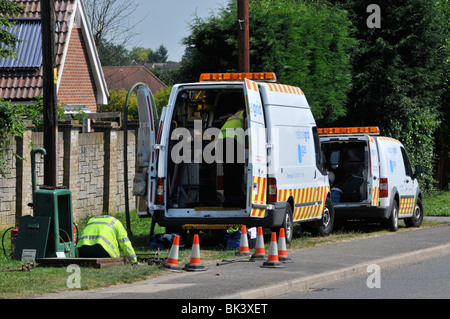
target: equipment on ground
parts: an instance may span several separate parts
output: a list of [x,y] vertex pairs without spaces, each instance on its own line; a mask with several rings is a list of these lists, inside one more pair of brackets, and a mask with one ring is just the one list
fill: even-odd
[[36,183],[35,154],[38,153],[46,155],[45,149],[40,148],[31,150],[32,181],[33,201],[31,205],[33,208],[33,216],[24,216],[20,218],[18,234],[14,258],[17,260],[29,261],[38,258],[46,258],[57,257],[62,258],[75,256],[75,247],[73,229],[72,202],[71,191],[63,187],[54,187],[42,186],[38,189]]

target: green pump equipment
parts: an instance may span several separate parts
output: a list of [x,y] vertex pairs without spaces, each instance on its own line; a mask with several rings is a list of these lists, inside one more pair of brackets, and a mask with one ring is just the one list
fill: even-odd
[[71,191],[63,187],[51,187],[45,186],[37,187],[36,176],[36,164],[35,159],[36,153],[46,155],[45,149],[41,148],[31,150],[32,185],[33,197],[33,216],[24,216],[20,218],[19,227],[19,231],[16,244],[15,255],[15,260],[29,261],[37,258],[66,257],[75,257],[75,248],[73,228],[72,199]]

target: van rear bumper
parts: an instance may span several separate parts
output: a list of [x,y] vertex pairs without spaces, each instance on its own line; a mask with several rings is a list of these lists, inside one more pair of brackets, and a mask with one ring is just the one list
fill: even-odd
[[389,218],[391,210],[389,207],[371,206],[352,205],[340,204],[335,204],[334,209],[336,218]]
[[183,217],[169,218],[165,216],[164,211],[155,211],[156,222],[161,226],[166,227],[176,227],[189,224],[204,224],[208,225],[219,224],[242,224],[248,227],[280,227],[282,224],[285,217],[286,209],[286,201],[274,204],[274,210],[267,210],[265,218],[247,217],[232,217],[228,218],[224,217],[217,218],[211,217],[194,218],[188,217]]

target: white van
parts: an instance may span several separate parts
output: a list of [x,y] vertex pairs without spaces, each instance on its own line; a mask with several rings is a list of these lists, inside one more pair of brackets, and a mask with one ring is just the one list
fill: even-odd
[[[272,73],[212,73],[202,75],[199,83],[178,84],[173,86],[168,105],[164,107],[159,121],[155,120],[152,98],[147,87],[143,86],[137,90],[140,124],[138,143],[138,166],[134,183],[133,193],[138,197],[138,214],[142,217],[153,217],[153,221],[172,230],[176,228],[193,229],[227,227],[231,225],[261,226],[286,229],[286,241],[291,242],[294,222],[311,222],[312,230],[321,235],[328,235],[333,229],[334,215],[327,173],[323,168],[317,128],[305,95],[299,88],[275,83],[277,77]],[[216,156],[219,135],[222,127],[229,117],[240,110],[244,110],[246,121],[244,162],[241,167],[242,173],[237,185],[243,201],[230,205],[225,205],[224,198],[224,165]]]
[[379,127],[342,127],[340,128],[319,128],[320,139],[330,176],[332,199],[336,213],[336,218],[382,218],[390,230],[396,231],[398,227],[398,220],[403,218],[407,227],[419,227],[423,219],[422,195],[416,178],[423,175],[422,165],[416,166],[414,173],[406,151],[402,143],[394,138],[379,136]]

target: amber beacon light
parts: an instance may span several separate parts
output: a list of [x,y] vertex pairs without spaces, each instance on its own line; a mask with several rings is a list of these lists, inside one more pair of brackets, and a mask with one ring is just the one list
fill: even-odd
[[261,81],[276,82],[276,77],[275,73],[271,72],[256,72],[252,73],[205,73],[201,74],[200,78],[200,82],[209,81],[243,81],[246,79],[257,81]]

